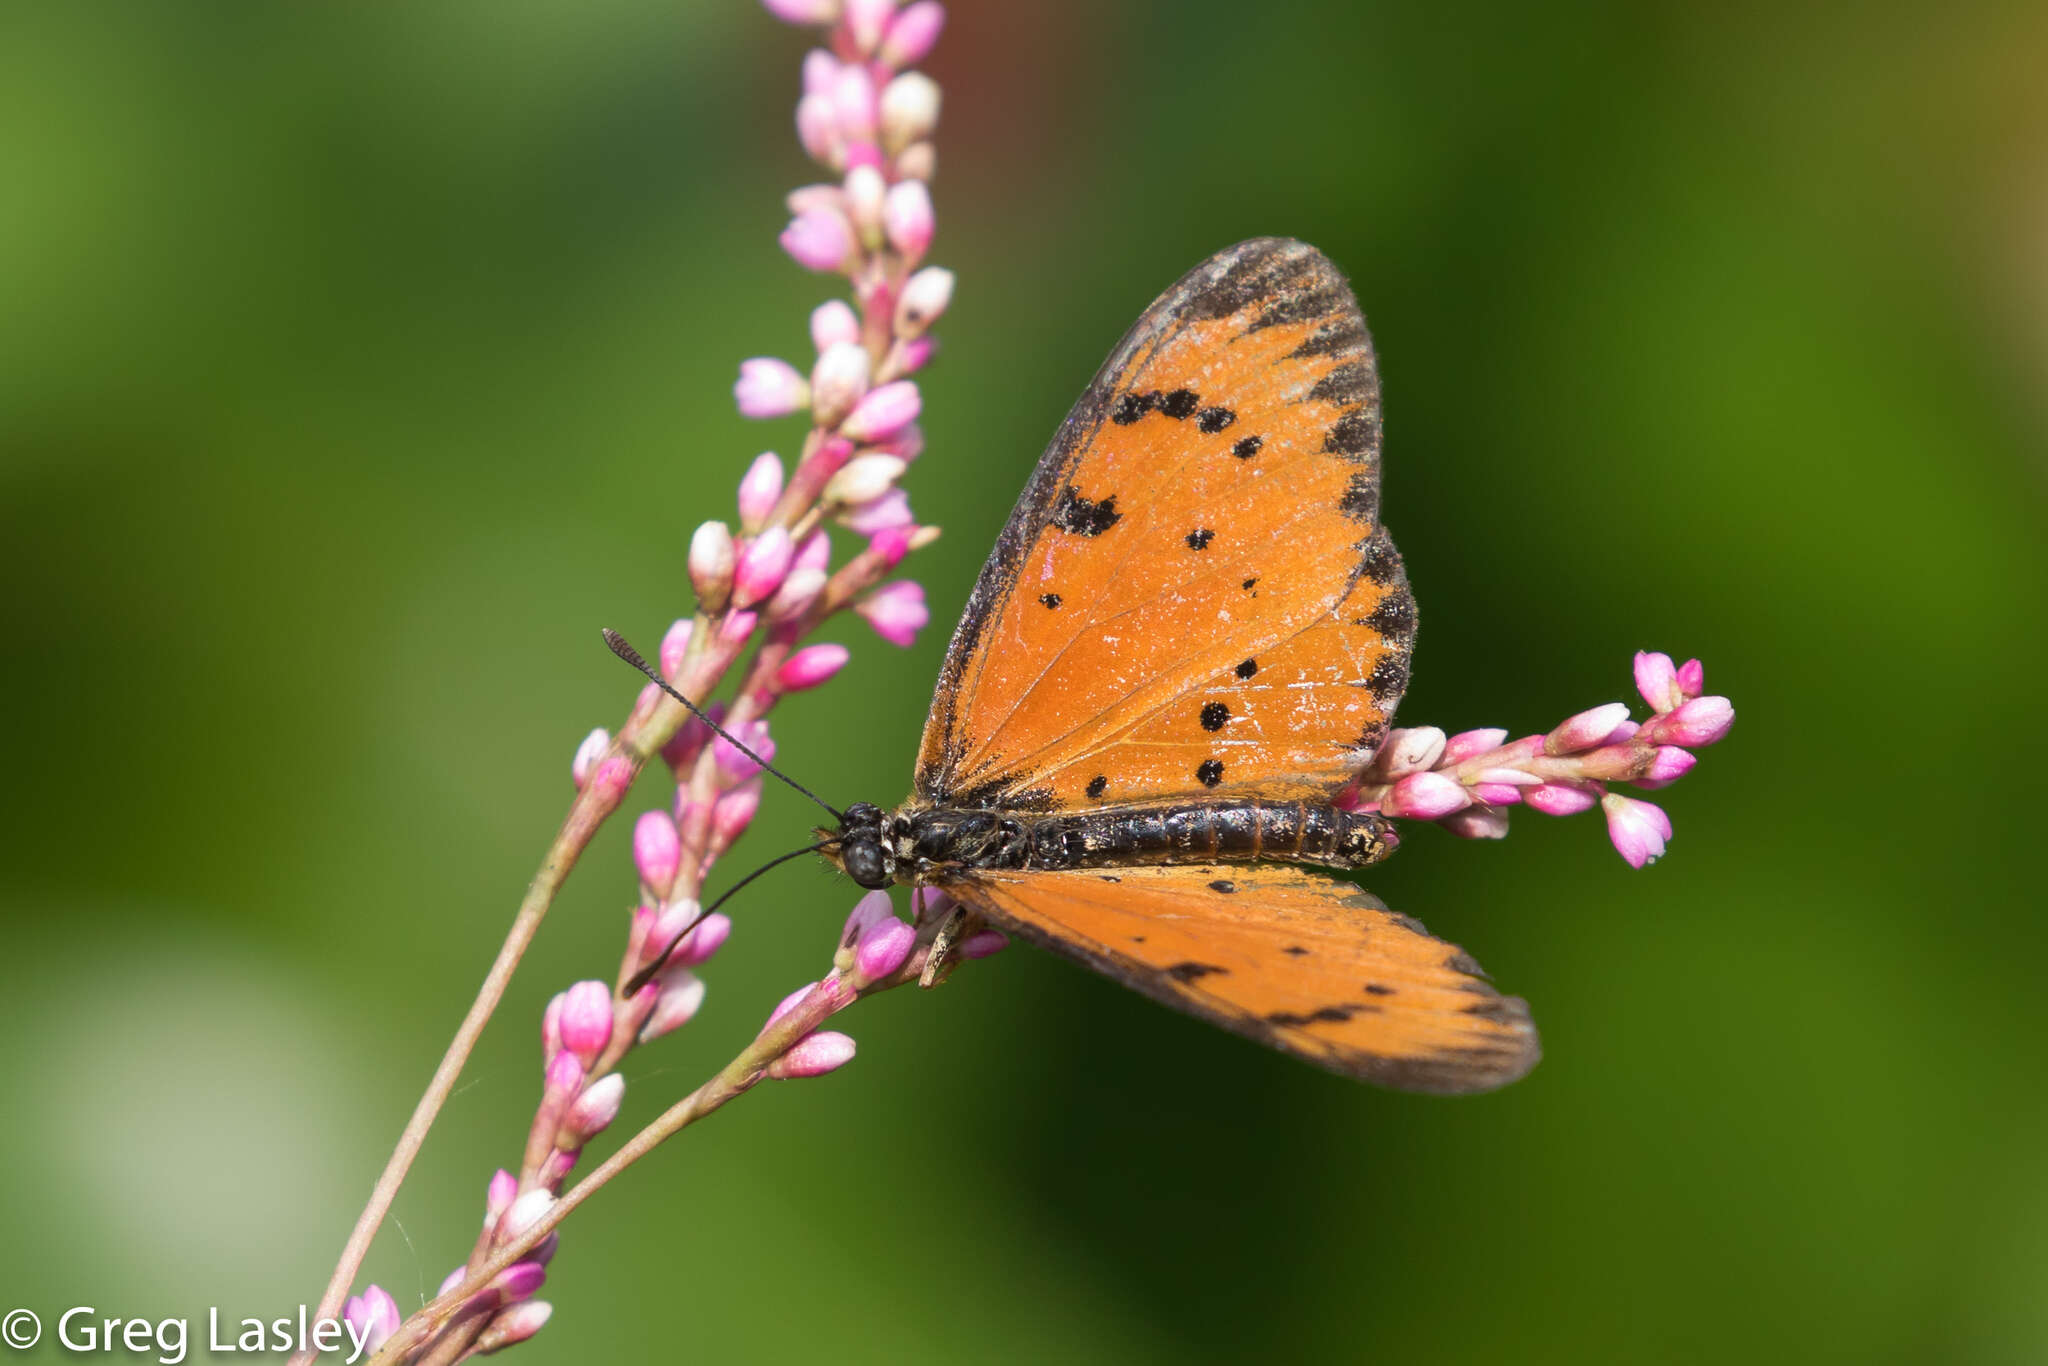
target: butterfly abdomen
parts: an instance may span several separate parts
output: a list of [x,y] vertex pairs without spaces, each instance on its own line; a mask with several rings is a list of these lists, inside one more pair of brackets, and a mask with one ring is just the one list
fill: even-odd
[[1392,850],[1385,820],[1374,814],[1347,812],[1325,804],[1242,801],[1129,807],[1089,812],[1052,814],[940,808],[909,810],[896,817],[891,830],[899,859],[911,865],[1047,871],[1095,867],[1270,860],[1355,869],[1379,861]]

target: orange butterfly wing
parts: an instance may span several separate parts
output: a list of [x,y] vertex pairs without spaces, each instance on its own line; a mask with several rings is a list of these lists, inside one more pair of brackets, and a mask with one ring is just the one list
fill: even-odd
[[1444,1094],[1491,1090],[1527,1074],[1541,1054],[1525,1002],[1497,993],[1471,958],[1348,883],[1292,867],[1153,866],[1102,872],[965,870],[942,885],[996,923],[1172,1005],[1325,1068],[1388,1086]]
[[981,576],[950,648],[920,750],[915,791],[932,803],[1040,808],[1136,802],[1196,794],[1327,799],[1380,743],[1406,680],[1415,613],[1397,552],[1378,522],[1379,388],[1367,329],[1347,284],[1322,254],[1299,242],[1261,238],[1218,253],[1158,299],[1112,354],[1043,457]]

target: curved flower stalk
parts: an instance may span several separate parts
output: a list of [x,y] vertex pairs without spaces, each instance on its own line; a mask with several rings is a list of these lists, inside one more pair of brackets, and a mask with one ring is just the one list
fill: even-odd
[[[824,27],[827,46],[807,55],[796,119],[799,141],[832,179],[792,191],[781,245],[800,266],[844,279],[851,298],[824,301],[810,315],[811,364],[757,356],[741,363],[733,396],[742,414],[761,419],[806,415],[808,427],[792,462],[771,451],[757,456],[739,482],[734,519],[698,526],[687,554],[698,610],[670,627],[659,647],[659,673],[691,700],[729,693],[705,709],[729,740],[649,684],[618,731],[592,730],[570,762],[577,795],[485,983],[406,1130],[351,1237],[317,1315],[344,1314],[385,1361],[455,1362],[535,1334],[550,1312],[538,1293],[557,1242],[552,1230],[569,1209],[663,1139],[762,1080],[821,1076],[853,1057],[852,1039],[816,1025],[860,997],[921,975],[947,908],[934,897],[909,924],[871,894],[856,908],[830,974],[784,1001],[753,1046],[565,1195],[562,1190],[587,1145],[617,1117],[626,1086],[617,1066],[629,1051],[686,1025],[706,999],[700,969],[733,931],[730,919],[702,911],[706,877],[752,823],[775,748],[769,716],[786,697],[823,686],[850,661],[848,647],[809,639],[826,620],[852,609],[889,643],[907,647],[928,620],[921,585],[888,577],[939,531],[918,523],[899,481],[922,452],[920,372],[932,358],[955,277],[924,261],[935,231],[931,191],[940,88],[913,68],[937,42],[945,12],[934,0],[768,0],[778,18]],[[433,1303],[401,1322],[395,1301],[376,1285],[342,1303],[392,1197],[565,876],[644,767],[658,758],[675,781],[673,801],[637,816],[631,845],[640,888],[614,981],[580,981],[553,998],[544,1019],[542,1088],[517,1172],[502,1169],[488,1183],[484,1224],[467,1260],[448,1275]],[[986,933],[953,951],[975,957],[1002,944]]]

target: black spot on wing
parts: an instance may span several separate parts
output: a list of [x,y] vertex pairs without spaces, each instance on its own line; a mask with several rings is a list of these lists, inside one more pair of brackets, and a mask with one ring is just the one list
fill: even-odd
[[1056,609],[1062,604],[1062,599],[1058,593],[1047,593],[1040,596],[1038,600],[1049,609]]
[[1195,413],[1200,404],[1200,397],[1193,391],[1183,388],[1163,394],[1158,398],[1157,405],[1159,411],[1177,420],[1185,419]]
[[1379,422],[1376,412],[1370,408],[1349,413],[1340,418],[1329,428],[1325,438],[1324,451],[1358,459],[1369,459],[1376,455],[1379,445]]
[[1257,454],[1264,444],[1262,436],[1255,434],[1243,438],[1234,443],[1231,449],[1234,456],[1240,459],[1248,459]]
[[1191,983],[1209,975],[1228,975],[1228,970],[1220,966],[1192,961],[1185,961],[1165,968],[1167,975],[1182,983]]
[[1399,698],[1409,679],[1409,662],[1405,652],[1390,652],[1382,655],[1363,684],[1383,709],[1389,708],[1391,701]]
[[1096,775],[1087,785],[1085,790],[1088,797],[1092,799],[1099,799],[1106,790],[1108,781],[1106,775]]
[[1207,434],[1214,434],[1222,431],[1234,423],[1237,415],[1230,409],[1218,406],[1212,406],[1201,411],[1198,416],[1197,423],[1199,430]]
[[1404,580],[1400,557],[1383,527],[1378,530],[1359,547],[1361,554],[1359,573],[1384,587]]
[[1340,501],[1340,510],[1352,520],[1370,524],[1375,520],[1378,510],[1379,483],[1376,466],[1368,466],[1356,471],[1351,477],[1345,494]]
[[1380,996],[1389,996],[1397,993],[1394,988],[1378,983],[1367,983],[1364,989],[1368,994]]
[[1233,671],[1239,679],[1251,679],[1258,671],[1258,666],[1255,659],[1246,659],[1238,664]]
[[1204,730],[1212,732],[1220,731],[1229,720],[1230,712],[1229,708],[1224,702],[1213,701],[1204,705],[1199,716],[1199,722]]
[[1414,599],[1406,589],[1399,589],[1391,593],[1358,622],[1390,640],[1405,640],[1413,635],[1416,622],[1416,611]]
[[1241,588],[1247,593],[1253,593],[1258,580],[1255,576],[1242,581]]
[[1089,537],[1099,536],[1121,519],[1122,515],[1115,508],[1116,495],[1112,494],[1098,501],[1093,501],[1081,496],[1076,486],[1068,485],[1055,506],[1050,520],[1054,526],[1069,533]]
[[1355,1014],[1376,1012],[1381,1008],[1368,1004],[1327,1005],[1307,1013],[1273,1012],[1264,1017],[1271,1024],[1286,1027],[1299,1027],[1317,1023],[1345,1023]]
[[1206,549],[1212,540],[1215,534],[1213,530],[1205,528],[1199,528],[1189,532],[1185,538],[1185,542],[1190,548],[1198,551]]
[[1219,784],[1224,772],[1224,764],[1219,760],[1212,758],[1202,762],[1195,771],[1196,778],[1206,786],[1213,788]]
[[1119,425],[1129,425],[1136,422],[1156,406],[1158,395],[1156,391],[1145,393],[1129,392],[1121,396],[1112,408],[1110,420]]
[[1208,884],[1211,889],[1224,894],[1233,894],[1237,890],[1234,882],[1227,880],[1216,880]]
[[1358,315],[1348,309],[1326,322],[1306,341],[1290,354],[1290,359],[1342,354],[1361,349],[1369,343],[1363,321]]
[[1300,945],[1289,945],[1283,949],[1283,952],[1290,956],[1298,957],[1309,956],[1311,951],[1305,947]]

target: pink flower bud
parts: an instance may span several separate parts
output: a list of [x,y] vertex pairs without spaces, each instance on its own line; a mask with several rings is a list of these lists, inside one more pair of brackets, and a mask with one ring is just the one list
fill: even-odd
[[802,25],[826,24],[836,21],[840,10],[839,0],[763,0],[764,6],[771,15],[787,23]]
[[[852,229],[844,216],[828,213],[807,213],[794,218],[778,237],[781,246],[800,265],[817,272],[837,271],[846,267],[853,257],[855,245]],[[769,416],[782,414],[746,413],[750,416]]]
[[1438,772],[1423,772],[1409,775],[1396,782],[1383,799],[1381,809],[1388,816],[1435,820],[1468,806],[1472,800],[1464,787],[1454,779]]
[[876,453],[865,453],[855,457],[827,482],[820,501],[830,504],[858,505],[873,501],[889,491],[907,468],[906,462],[895,456]]
[[964,959],[982,959],[997,953],[1008,945],[1008,937],[999,930],[986,928],[968,937],[957,945],[957,951]]
[[813,48],[807,52],[801,64],[801,77],[802,89],[805,94],[828,95],[840,69],[840,62],[832,53],[823,49]]
[[714,847],[719,850],[730,847],[748,827],[758,812],[761,798],[762,777],[755,777],[721,795],[714,804],[711,826]]
[[573,1136],[569,1142],[558,1142],[557,1146],[580,1148],[591,1138],[603,1132],[616,1118],[621,1108],[626,1085],[623,1075],[613,1072],[590,1084],[571,1106],[562,1124],[567,1136]]
[[1470,790],[1475,801],[1493,806],[1507,806],[1519,803],[1522,799],[1522,787],[1518,785],[1481,781],[1472,784]]
[[875,143],[877,135],[878,105],[876,87],[865,64],[850,62],[840,65],[828,92],[841,133],[848,143]]
[[796,692],[819,686],[835,675],[849,661],[850,653],[846,646],[835,643],[819,643],[802,648],[790,655],[777,672],[777,682],[785,691]]
[[736,610],[727,614],[720,628],[720,639],[729,645],[742,645],[758,625],[758,614],[750,610]]
[[899,336],[920,337],[948,308],[956,280],[952,271],[933,265],[919,270],[908,279],[896,307],[894,326]]
[[578,791],[586,786],[595,767],[603,758],[611,745],[611,735],[605,728],[595,728],[580,743],[572,759],[572,780]]
[[806,1036],[768,1066],[767,1075],[775,1079],[796,1079],[820,1076],[836,1070],[851,1060],[855,1054],[855,1042],[850,1036],[834,1031],[820,1030]]
[[671,964],[687,967],[698,966],[709,960],[729,938],[733,923],[727,914],[719,912],[702,918],[678,946],[669,960]]
[[1523,790],[1523,799],[1527,805],[1543,814],[1560,817],[1578,814],[1591,808],[1598,800],[1597,790],[1565,783],[1543,783]]
[[879,109],[879,130],[883,149],[893,156],[913,144],[928,139],[935,129],[940,112],[941,94],[938,84],[920,72],[907,72],[890,81],[881,94]]
[[870,502],[846,506],[839,514],[839,520],[850,529],[861,535],[873,536],[887,530],[900,529],[909,532],[916,522],[906,492],[898,486]]
[[661,897],[667,897],[679,869],[681,854],[680,838],[674,820],[666,811],[645,811],[638,817],[633,834],[633,858],[642,882]]
[[899,380],[873,389],[862,398],[841,426],[842,434],[857,443],[886,440],[917,419],[921,409],[921,397],[915,381]]
[[910,529],[905,527],[891,527],[875,533],[870,541],[868,550],[881,564],[884,570],[893,570],[909,553]]
[[877,53],[878,59],[886,65],[898,69],[914,65],[923,60],[936,44],[945,20],[944,7],[936,0],[920,0],[901,9],[890,24]]
[[887,186],[880,169],[872,165],[858,165],[849,170],[844,180],[844,191],[848,214],[857,238],[867,250],[878,250],[883,243],[882,230],[883,210]]
[[639,1043],[648,1043],[688,1023],[700,1009],[707,990],[703,981],[687,970],[671,968],[662,972],[660,992],[656,1004],[638,1035]]
[[785,479],[782,463],[773,452],[764,452],[753,461],[739,485],[737,504],[743,526],[750,530],[757,530],[772,512],[784,489]]
[[555,1201],[555,1196],[544,1189],[533,1189],[518,1197],[508,1211],[500,1230],[501,1240],[508,1240],[518,1237],[536,1224],[548,1213]]
[[862,986],[886,978],[900,969],[911,953],[917,937],[913,927],[892,914],[866,929],[859,939],[854,955],[854,977],[856,984]]
[[908,262],[921,260],[929,246],[935,230],[935,217],[927,184],[920,180],[902,180],[890,188],[885,201],[883,219],[887,240]]
[[788,571],[794,554],[793,544],[786,528],[775,525],[751,540],[740,553],[733,578],[733,592],[736,601],[748,607],[755,606],[772,596]]
[[1673,711],[1654,718],[1645,724],[1638,738],[1650,743],[1679,745],[1694,748],[1709,746],[1724,737],[1732,726],[1735,715],[1729,699],[1719,696],[1702,696],[1686,701]]
[[857,610],[886,641],[906,648],[914,643],[917,634],[930,620],[922,585],[910,580],[901,580],[882,586],[855,605]]
[[894,13],[895,0],[844,0],[844,17],[846,30],[857,52],[863,55],[872,54],[879,45]]
[[832,299],[814,309],[810,319],[810,329],[815,348],[821,354],[835,343],[858,343],[861,336],[861,324],[853,309],[844,300]]
[[575,983],[564,994],[560,1020],[561,1056],[573,1056],[586,1070],[610,1043],[613,1025],[612,997],[609,989],[602,981],[586,980]]
[[1702,661],[1695,658],[1678,667],[1677,682],[1679,691],[1684,698],[1689,699],[1702,695],[1704,691],[1704,674]]
[[1444,733],[1438,727],[1424,727],[1390,731],[1373,767],[1388,778],[1393,779],[1434,768],[1444,753],[1447,741]]
[[900,180],[914,180],[929,184],[936,175],[936,152],[932,142],[926,141],[913,144],[895,157],[893,165],[895,176]]
[[487,1186],[487,1200],[486,1225],[494,1222],[511,1204],[518,1194],[518,1182],[511,1172],[501,1168],[496,1171]]
[[491,1318],[489,1325],[477,1339],[474,1350],[477,1355],[490,1354],[534,1337],[551,1317],[552,1305],[548,1302],[529,1299],[501,1310]]
[[939,344],[935,337],[925,336],[901,341],[896,348],[896,363],[898,372],[905,375],[912,375],[922,370],[935,354]]
[[695,624],[687,617],[675,621],[664,635],[658,650],[658,665],[665,676],[673,677],[680,673]]
[[1628,720],[1628,709],[1625,703],[1613,703],[1594,707],[1570,717],[1546,736],[1544,752],[1553,756],[1575,754],[1605,743],[1614,730]]
[[762,1027],[762,1032],[773,1026],[793,1009],[813,990],[818,986],[818,982],[811,982],[800,987],[785,996],[772,1011]]
[[807,402],[808,393],[803,376],[789,363],[776,358],[757,357],[741,361],[739,377],[734,386],[734,393],[739,412],[749,418],[772,418],[791,415]]
[[736,564],[735,546],[729,529],[723,522],[707,521],[699,526],[693,535],[688,556],[688,566],[693,588],[705,610],[713,612],[721,610],[729,601]]
[[767,615],[771,621],[782,622],[796,619],[808,610],[830,580],[825,570],[798,566],[792,569],[768,606]]
[[1640,868],[1662,856],[1672,835],[1672,827],[1665,812],[1653,803],[1609,793],[1600,800],[1606,816],[1610,838],[1616,849],[1632,867]]
[[868,392],[871,362],[867,350],[856,342],[840,342],[828,347],[822,352],[813,372],[811,389],[813,418],[820,427],[831,428],[840,424]]
[[1444,752],[1439,762],[1446,766],[1459,764],[1501,746],[1507,739],[1508,733],[1505,729],[1487,728],[1467,731],[1451,737],[1447,740]]
[[1697,762],[1697,756],[1685,749],[1674,745],[1668,745],[1657,748],[1648,770],[1637,785],[1648,787],[1653,784],[1660,787],[1675,781],[1685,775]]
[[1509,813],[1502,809],[1475,806],[1454,813],[1442,819],[1440,824],[1457,836],[1468,839],[1505,839],[1509,829]]
[[[730,783],[740,783],[761,773],[760,765],[726,738],[720,735],[713,743],[714,762],[720,774]],[[764,762],[772,763],[776,748],[765,720],[754,720],[728,729],[733,737],[747,746]]]
[[541,1026],[544,1067],[551,1064],[562,1048],[560,1033],[560,1015],[566,1000],[566,991],[553,995],[544,1011]]
[[818,92],[803,94],[796,106],[795,121],[800,143],[807,155],[822,165],[835,168],[844,163],[845,148],[833,103],[828,94]]
[[546,1280],[546,1272],[543,1264],[529,1260],[522,1260],[507,1267],[491,1281],[490,1288],[496,1291],[508,1302],[526,1299],[539,1290]]
[[361,1296],[349,1297],[344,1307],[343,1318],[354,1330],[353,1336],[361,1338],[363,1352],[377,1352],[398,1328],[403,1320],[394,1299],[378,1285],[370,1284]]
[[1670,656],[1660,652],[1638,651],[1634,658],[1634,678],[1639,694],[1657,714],[1672,710],[1684,700],[1678,693],[1677,670]]

